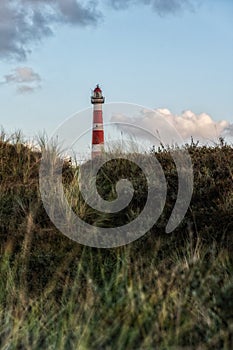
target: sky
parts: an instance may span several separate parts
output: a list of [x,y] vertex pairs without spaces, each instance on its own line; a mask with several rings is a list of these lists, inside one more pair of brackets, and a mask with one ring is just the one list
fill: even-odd
[[[27,138],[45,132],[50,135],[62,122],[75,113],[89,107],[91,90],[99,83],[108,102],[121,102],[137,104],[156,111],[142,116],[135,122],[135,116],[124,117],[126,122],[136,123],[142,127],[153,128],[156,122],[155,116],[159,113],[177,128],[182,137],[190,137],[215,139],[221,135],[228,136],[233,135],[233,0],[102,0],[96,1],[62,0],[0,0],[0,125],[9,133],[20,129]],[[85,124],[91,126],[92,119],[85,115]],[[105,121],[112,120],[112,116],[105,113]]]

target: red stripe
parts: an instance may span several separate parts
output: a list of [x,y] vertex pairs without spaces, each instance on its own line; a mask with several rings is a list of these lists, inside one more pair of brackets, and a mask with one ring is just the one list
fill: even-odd
[[103,123],[103,120],[102,111],[94,111],[93,120],[94,123]]
[[93,130],[92,139],[92,144],[100,144],[104,143],[104,134],[103,130]]

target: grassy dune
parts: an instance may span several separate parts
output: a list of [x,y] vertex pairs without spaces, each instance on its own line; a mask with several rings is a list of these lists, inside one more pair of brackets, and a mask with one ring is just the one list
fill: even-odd
[[[163,168],[167,181],[169,194],[164,211],[157,223],[145,236],[129,245],[113,249],[99,249],[82,246],[70,240],[59,232],[50,221],[42,205],[38,184],[38,176],[41,152],[30,149],[18,134],[7,138],[3,132],[0,141],[0,326],[0,349],[172,349],[233,349],[233,149],[222,141],[214,147],[199,147],[194,144],[185,146],[192,158],[194,169],[194,191],[190,206],[184,220],[172,234],[165,234],[165,228],[176,199],[177,189],[177,174],[169,150],[161,149],[156,153],[151,153],[150,157],[156,156]],[[106,227],[132,220],[142,208],[146,198],[145,180],[137,168],[127,166],[126,161],[120,160],[117,165],[110,162],[101,170],[97,181],[100,193],[110,200],[115,197],[114,180],[119,177],[119,171],[132,181],[136,189],[136,195],[126,210],[117,215],[101,215],[86,205],[80,196],[77,186],[78,169],[65,162],[63,166],[63,182],[67,197],[76,212],[88,222]]]

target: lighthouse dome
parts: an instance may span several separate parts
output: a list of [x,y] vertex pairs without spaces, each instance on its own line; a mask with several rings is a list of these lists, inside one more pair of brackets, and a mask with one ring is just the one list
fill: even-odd
[[102,91],[99,86],[98,84],[94,90],[95,94],[96,92],[101,93],[102,93]]

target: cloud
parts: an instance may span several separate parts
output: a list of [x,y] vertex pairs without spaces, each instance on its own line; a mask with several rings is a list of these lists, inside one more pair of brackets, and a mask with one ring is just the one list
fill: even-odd
[[[96,24],[102,15],[97,9],[98,1],[88,0],[84,1],[80,0],[0,0],[0,57],[5,58],[11,58],[19,60],[25,60],[32,49],[33,45],[41,41],[41,40],[54,34],[56,26],[60,24],[78,26],[86,26]],[[201,0],[101,0],[98,2],[108,2],[110,6],[116,9],[120,9],[134,5],[149,5],[153,8],[155,12],[161,15],[178,12],[184,9],[194,9]]]
[[[215,141],[229,128],[229,122],[224,120],[216,122],[206,113],[196,114],[189,110],[185,111],[179,115],[174,115],[167,109],[159,109],[152,111],[142,110],[139,115],[131,117],[124,115],[113,115],[111,121],[116,122],[127,123],[139,126],[134,134],[136,136],[150,138],[150,133],[142,131],[145,129],[148,130],[157,138],[158,142],[162,142],[164,144],[178,143],[183,140],[188,141],[193,137],[195,140],[206,141],[206,140]],[[128,132],[127,127],[120,127],[125,130],[123,131]],[[231,127],[232,133],[233,131],[233,127]]]
[[222,135],[223,135],[224,138],[225,136],[228,137],[228,136],[231,137],[233,136],[233,124],[229,124],[224,130]]
[[21,94],[34,92],[36,90],[40,87],[39,84],[41,82],[41,78],[39,74],[35,72],[32,68],[28,67],[16,67],[11,73],[4,76],[4,81],[0,84],[16,84],[17,88],[17,92]]
[[36,90],[40,87],[38,86],[33,86],[25,85],[21,85],[23,86],[18,86],[17,89],[17,93],[22,94],[26,94],[35,92],[35,90]]
[[163,15],[171,13],[172,14],[181,11],[185,9],[193,10],[200,1],[201,0],[108,0],[108,1],[114,8],[118,9],[125,8],[131,5],[141,4],[150,5],[153,9],[156,12],[160,15]]
[[14,69],[12,73],[4,76],[5,82],[6,83],[11,83],[11,82],[15,83],[36,82],[41,81],[41,78],[39,74],[33,71],[33,69],[29,67],[18,67]]
[[92,1],[88,1],[84,7],[79,1],[73,0],[0,0],[0,57],[5,58],[13,58],[19,60],[25,59],[31,50],[31,45],[42,40],[44,38],[50,36],[54,33],[54,25],[61,23],[66,24],[85,26],[91,24],[96,23],[98,16]]

